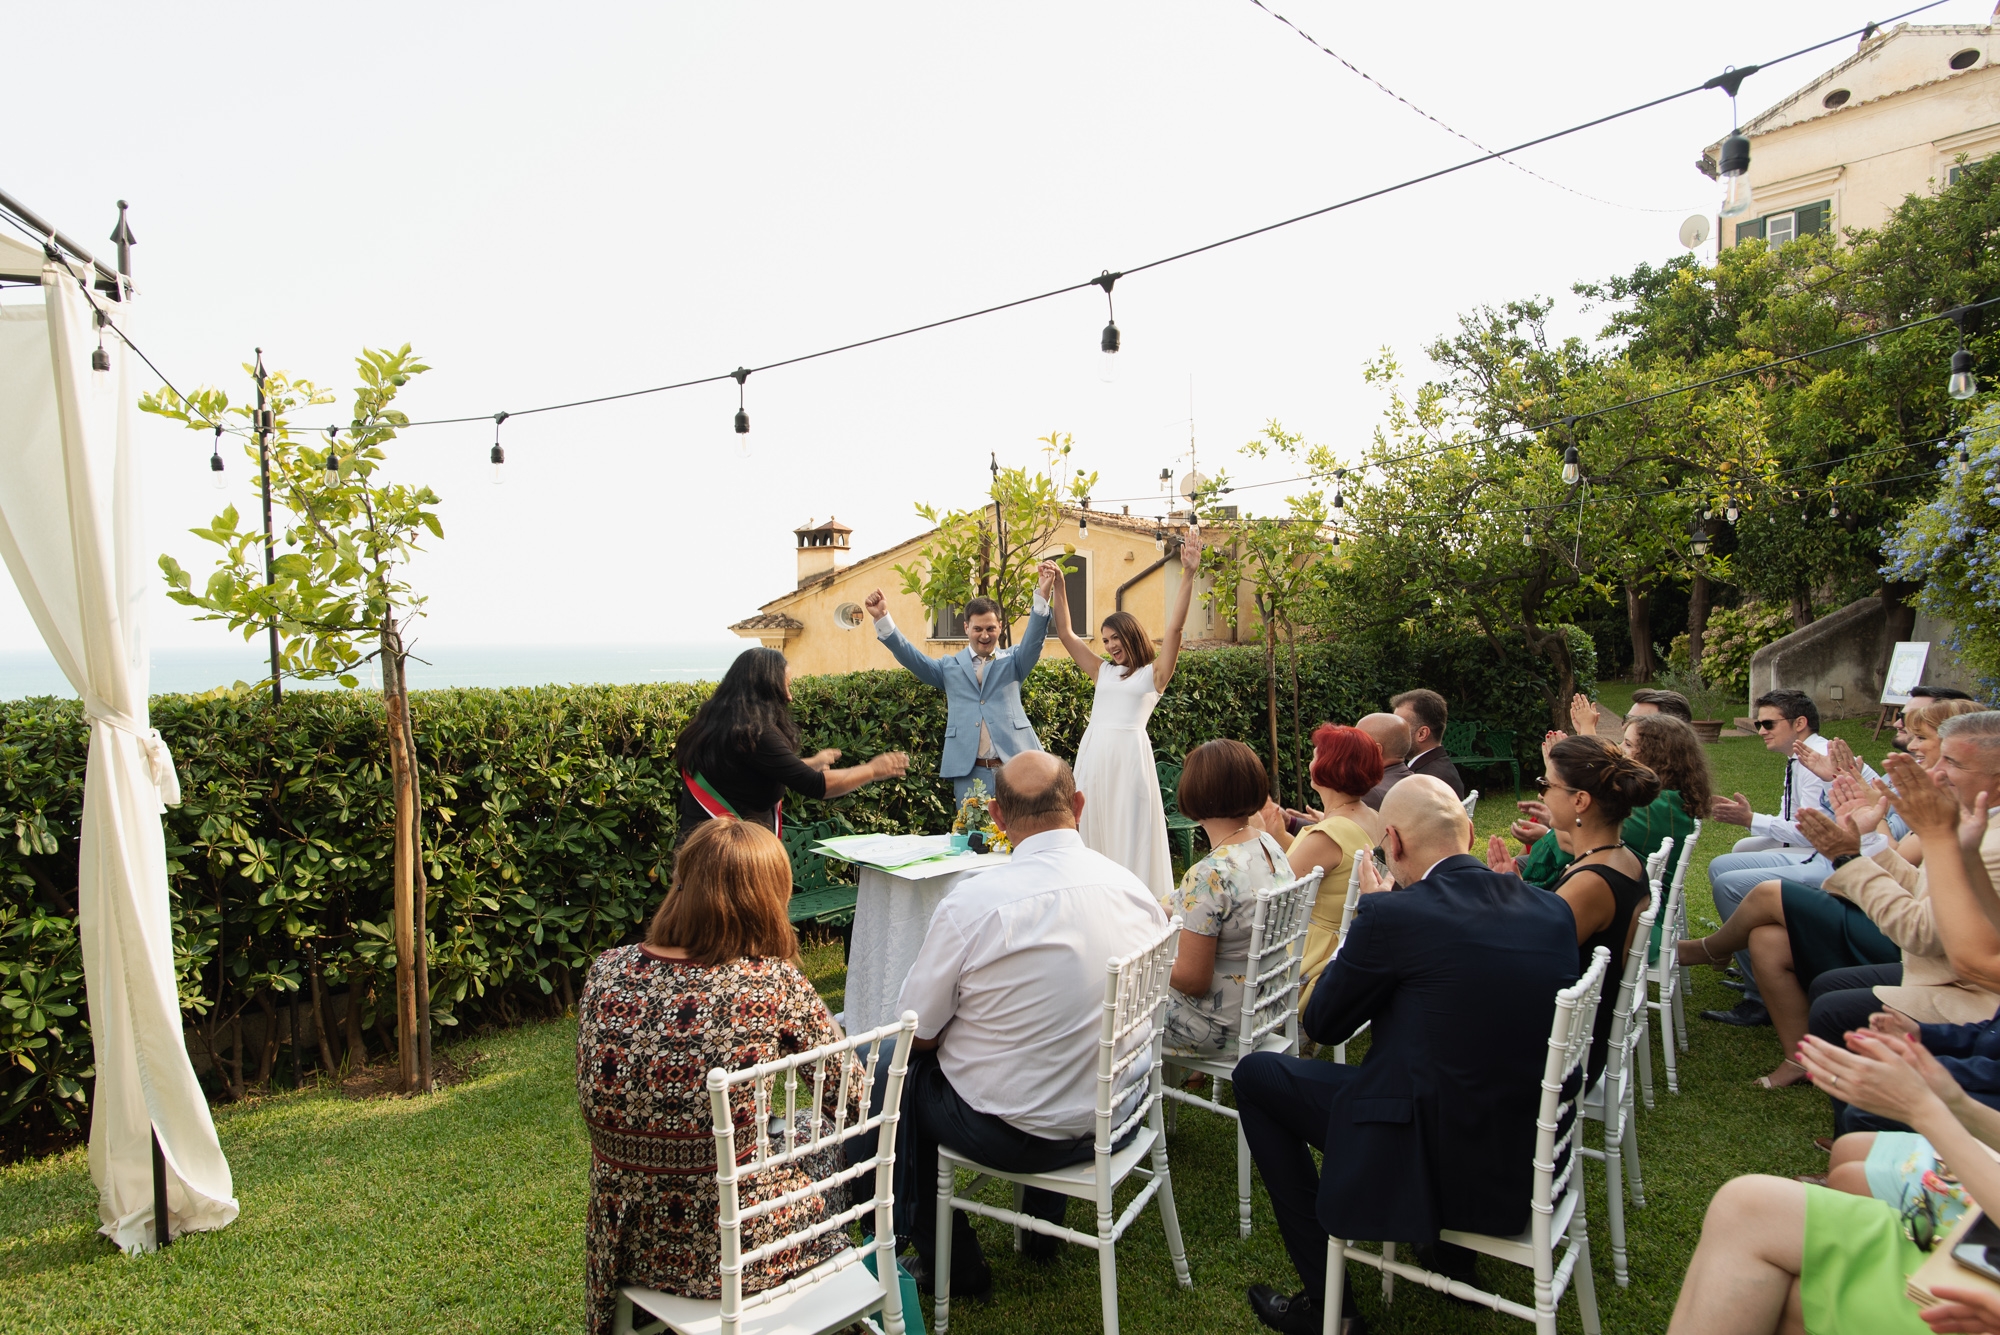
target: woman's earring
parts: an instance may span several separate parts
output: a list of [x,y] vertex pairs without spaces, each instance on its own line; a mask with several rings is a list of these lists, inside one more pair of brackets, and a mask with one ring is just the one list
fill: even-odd
[[1578,829],[1584,824],[1580,815],[1575,818],[1575,824]]

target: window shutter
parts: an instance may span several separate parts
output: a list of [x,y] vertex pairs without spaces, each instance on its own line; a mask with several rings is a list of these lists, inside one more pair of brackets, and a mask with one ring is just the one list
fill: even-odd
[[1740,245],[1749,239],[1764,239],[1766,234],[1766,218],[1759,218],[1755,220],[1736,224],[1734,232],[1734,244]]
[[1093,614],[1088,601],[1089,583],[1088,579],[1089,559],[1087,552],[1076,552],[1066,558],[1078,567],[1064,576],[1065,593],[1071,616],[1080,633],[1087,635],[1091,633],[1090,622]]
[[1795,234],[1801,236],[1828,230],[1830,222],[1830,201],[1822,201],[1815,204],[1803,206],[1796,211],[1795,219]]

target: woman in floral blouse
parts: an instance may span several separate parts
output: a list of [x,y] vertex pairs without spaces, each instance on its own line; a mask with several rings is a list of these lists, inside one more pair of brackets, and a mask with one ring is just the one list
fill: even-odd
[[[832,1016],[796,965],[797,941],[786,914],[792,871],[782,843],[767,828],[733,820],[712,820],[691,832],[676,857],[673,883],[640,945],[609,949],[594,962],[581,1000],[577,1076],[579,1100],[592,1145],[586,1240],[588,1326],[593,1335],[609,1335],[621,1285],[636,1284],[688,1297],[713,1299],[721,1295],[715,1148],[706,1078],[710,1068],[740,1069],[833,1042],[841,1036]],[[802,1248],[783,1252],[744,1268],[745,1294],[769,1288],[836,1255],[848,1242],[838,1229]],[[816,1221],[844,1203],[812,1196],[742,1226],[745,1252]],[[836,1172],[835,1150],[825,1163],[799,1161],[739,1179],[745,1207]],[[747,1091],[733,1110],[740,1156],[747,1162],[756,1144],[754,1104]],[[828,1082],[829,1117],[841,1082]],[[858,1079],[849,1118],[860,1113]]]
[[1167,1014],[1166,1053],[1214,1057],[1233,1050],[1237,1040],[1257,893],[1294,880],[1285,851],[1257,819],[1270,798],[1267,772],[1257,754],[1240,741],[1225,739],[1205,743],[1187,754],[1177,795],[1178,810],[1202,825],[1212,851],[1189,869],[1162,906],[1183,918],[1179,952],[1169,981],[1176,994]]

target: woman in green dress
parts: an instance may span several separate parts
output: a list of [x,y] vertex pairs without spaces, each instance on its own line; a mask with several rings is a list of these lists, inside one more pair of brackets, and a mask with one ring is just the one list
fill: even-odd
[[[1666,837],[1675,839],[1675,850],[1662,875],[1665,883],[1670,884],[1696,820],[1706,816],[1713,791],[1707,757],[1698,736],[1688,724],[1668,714],[1635,716],[1626,726],[1625,752],[1660,777],[1662,791],[1655,801],[1630,813],[1621,830],[1623,842],[1643,859],[1650,856]],[[1523,879],[1546,888],[1552,887],[1572,860],[1549,834],[1549,815],[1543,802],[1529,801],[1518,804],[1527,818],[1512,825],[1512,832],[1524,845],[1523,855],[1516,860],[1516,871]],[[1550,734],[1550,742],[1562,739],[1560,734]]]

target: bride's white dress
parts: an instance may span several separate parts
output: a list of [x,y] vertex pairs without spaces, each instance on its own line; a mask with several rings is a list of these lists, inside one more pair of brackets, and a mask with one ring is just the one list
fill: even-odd
[[1156,897],[1163,899],[1172,891],[1172,864],[1155,762],[1146,727],[1159,697],[1151,663],[1126,676],[1123,669],[1107,661],[1098,673],[1089,725],[1079,745],[1074,772],[1085,803],[1078,830],[1085,845],[1134,872]]

